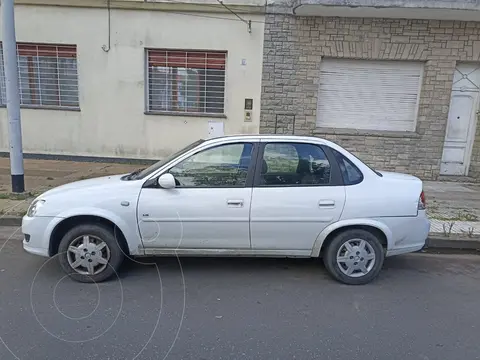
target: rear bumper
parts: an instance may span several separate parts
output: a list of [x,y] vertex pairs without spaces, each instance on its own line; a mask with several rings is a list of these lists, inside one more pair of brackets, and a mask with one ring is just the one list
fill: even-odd
[[387,250],[386,256],[391,256],[409,253],[421,250],[425,246],[430,230],[430,222],[426,215],[426,211],[420,211],[417,217],[396,218],[395,224],[390,224],[390,229],[392,230],[393,238]]
[[386,257],[398,255],[405,254],[415,252],[421,250],[425,245],[425,240],[422,244],[409,247],[395,248],[396,249],[387,250]]

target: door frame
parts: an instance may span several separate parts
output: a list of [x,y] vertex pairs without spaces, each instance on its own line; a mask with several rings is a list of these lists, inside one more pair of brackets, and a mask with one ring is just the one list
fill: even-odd
[[[272,250],[290,254],[311,254],[319,235],[325,228],[341,218],[346,200],[345,187],[341,170],[336,158],[328,145],[319,143],[311,139],[293,138],[279,139],[264,137],[260,143],[256,170],[253,184],[250,217],[250,232],[252,251],[265,252]],[[264,185],[261,180],[265,149],[268,144],[289,144],[293,146],[303,144],[318,147],[323,151],[330,165],[330,182],[326,184],[294,184]],[[308,215],[300,215],[283,210],[285,205],[282,201],[278,202],[284,195],[291,196],[296,200],[296,195],[304,196],[308,194],[309,198],[308,203],[314,207],[308,209]],[[314,234],[311,238],[302,236],[302,240],[295,243],[286,240],[299,225],[310,234]],[[273,199],[275,209],[280,209],[279,213],[272,209],[271,202],[268,207],[256,206],[258,201],[264,200],[257,204],[263,204],[266,199]],[[333,204],[320,205],[322,201],[333,201]],[[335,202],[341,198],[341,204]],[[298,153],[299,159],[303,155]],[[271,232],[271,226],[275,231]]]
[[465,170],[465,176],[468,176],[470,168],[472,155],[473,151],[473,146],[475,138],[479,111],[480,97],[480,92],[476,91],[476,97],[472,111],[472,115],[473,119],[471,119],[469,131],[467,140],[466,149],[467,152],[465,162],[466,169]]
[[[447,134],[449,123],[450,114],[451,106],[451,100],[453,99],[453,95],[458,94],[475,94],[475,97],[472,110],[471,115],[465,148],[466,153],[464,160],[464,165],[465,169],[463,174],[458,176],[468,176],[470,167],[473,150],[473,147],[477,125],[478,120],[480,99],[480,91],[466,90],[456,89],[452,89],[450,99],[450,104],[449,111],[447,117],[447,121],[445,134],[443,144],[442,151],[442,155],[441,162],[443,159],[443,151],[445,148],[445,143],[447,140]],[[456,175],[445,174],[445,176],[454,176]]]
[[[331,170],[331,179],[330,184],[298,184],[294,187],[317,187],[340,186],[344,186],[342,174],[338,163],[334,155],[331,151],[329,146],[301,139],[272,139],[264,138],[259,142],[256,165],[263,162],[264,151],[266,146],[271,143],[276,143],[307,144],[319,147],[323,150],[330,164]],[[254,173],[253,183],[253,187],[261,188],[284,187],[291,187],[294,185],[280,185],[276,186],[272,185],[264,186],[261,183],[261,175],[262,166],[256,166]]]
[[198,147],[194,148],[165,164],[147,177],[143,179],[142,188],[153,188],[157,187],[156,183],[156,179],[169,171],[170,169],[186,159],[190,157],[206,150],[221,146],[242,143],[244,144],[249,143],[253,144],[251,159],[252,163],[249,168],[246,181],[245,187],[253,187],[253,178],[256,170],[259,148],[261,144],[259,139],[252,139],[248,138],[246,139],[234,139],[224,140],[220,142],[215,142],[199,145]]
[[[453,95],[465,93],[476,94],[473,102],[471,114],[474,118],[470,118],[470,121],[465,145],[464,168],[463,174],[459,176],[468,176],[470,168],[477,127],[480,102],[480,62],[465,61],[455,62],[453,81],[450,94],[450,100],[448,114],[442,150],[441,162],[440,167],[442,167],[443,153],[447,136],[451,106]],[[457,77],[457,72],[462,76]],[[453,175],[445,175],[449,177]]]
[[[177,189],[177,191],[187,190],[208,190],[214,192],[217,190],[235,190],[242,189],[249,190],[248,219],[246,225],[248,230],[249,244],[250,248],[241,248],[241,251],[247,251],[251,250],[250,217],[250,210],[252,198],[254,176],[257,165],[258,154],[260,143],[258,139],[248,139],[233,139],[223,142],[214,142],[205,146],[193,149],[175,159],[156,171],[146,179],[143,179],[143,183],[139,195],[136,209],[137,227],[142,243],[143,250],[146,255],[169,254],[172,252],[182,251],[193,254],[204,251],[217,252],[221,248],[187,249],[179,247],[174,248],[170,247],[162,248],[145,245],[142,234],[142,230],[140,225],[142,221],[140,214],[140,204],[142,193],[146,190],[151,190],[159,192],[165,191],[166,192]],[[164,174],[169,172],[172,168],[187,159],[199,153],[219,147],[231,145],[240,144],[244,145],[251,144],[252,148],[250,163],[248,167],[246,180],[243,186],[208,186],[203,187],[189,186],[183,186],[172,189],[164,189],[157,183],[157,179]],[[229,248],[224,248],[230,251],[235,251]],[[241,161],[244,149],[239,160]],[[160,220],[153,219],[155,222]]]

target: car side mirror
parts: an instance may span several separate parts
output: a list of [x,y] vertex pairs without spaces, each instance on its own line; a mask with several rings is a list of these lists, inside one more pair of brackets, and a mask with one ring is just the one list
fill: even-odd
[[157,181],[159,186],[162,188],[166,189],[170,189],[175,188],[176,185],[174,176],[173,175],[169,173],[165,173],[160,176]]

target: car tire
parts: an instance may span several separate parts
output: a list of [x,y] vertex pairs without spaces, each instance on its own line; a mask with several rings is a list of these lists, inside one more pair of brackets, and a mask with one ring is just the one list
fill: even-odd
[[323,255],[323,260],[326,268],[330,275],[336,280],[345,284],[352,285],[363,285],[369,283],[377,277],[382,268],[385,256],[385,252],[379,238],[371,232],[361,229],[351,229],[343,231],[334,237],[327,247]]
[[87,283],[101,282],[110,278],[115,274],[123,262],[124,258],[124,253],[114,235],[114,232],[106,226],[94,224],[83,224],[74,227],[65,234],[60,242],[58,254],[59,258],[59,263],[68,276],[77,281]]

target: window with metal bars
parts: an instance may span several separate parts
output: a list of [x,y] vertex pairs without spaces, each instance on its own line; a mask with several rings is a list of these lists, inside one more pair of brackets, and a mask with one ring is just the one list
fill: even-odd
[[147,110],[153,112],[165,112],[211,114],[224,114],[226,52],[200,51],[156,50],[147,50],[148,97]]
[[[24,106],[33,107],[53,107],[79,109],[79,97],[77,64],[76,45],[53,45],[22,43],[17,43],[17,56],[19,77],[20,99],[20,104]],[[3,49],[0,42],[0,105],[6,105],[6,94],[3,55]]]

